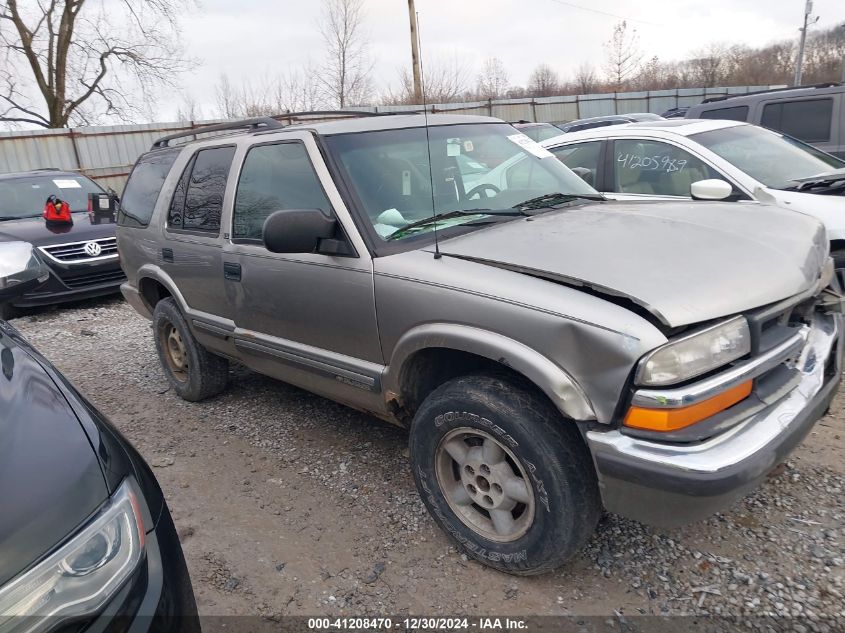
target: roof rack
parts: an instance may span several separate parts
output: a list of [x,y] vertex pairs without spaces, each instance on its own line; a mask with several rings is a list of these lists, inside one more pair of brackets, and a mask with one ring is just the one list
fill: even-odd
[[803,86],[792,86],[780,88],[774,88],[738,94],[733,94],[707,98],[700,103],[709,103],[727,100],[734,98],[779,92],[806,89],[817,89],[842,86],[843,84],[839,82],[829,82]]
[[160,138],[153,143],[152,149],[159,149],[169,147],[169,141],[192,136],[196,139],[197,135],[209,133],[241,130],[247,132],[258,132],[276,130],[286,127],[279,119],[292,122],[303,117],[372,117],[420,113],[416,111],[378,112],[347,110],[314,110],[312,111],[290,112],[271,116],[259,117],[217,124],[206,125],[165,136]]
[[280,122],[270,117],[260,117],[244,120],[203,126],[162,137],[155,141],[152,146],[152,149],[158,149],[168,147],[170,141],[181,138],[192,136],[196,137],[199,134],[237,130],[256,131],[268,129],[279,129],[285,127]]

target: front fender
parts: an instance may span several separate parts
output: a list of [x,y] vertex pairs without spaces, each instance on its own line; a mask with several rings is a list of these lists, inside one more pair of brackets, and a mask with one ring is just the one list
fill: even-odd
[[385,392],[401,393],[400,376],[404,365],[415,353],[425,349],[440,348],[456,350],[481,356],[508,367],[523,375],[544,392],[564,415],[575,420],[594,420],[597,416],[585,392],[569,373],[536,350],[503,335],[465,325],[446,323],[435,323],[417,326],[403,335],[397,342],[383,377]]

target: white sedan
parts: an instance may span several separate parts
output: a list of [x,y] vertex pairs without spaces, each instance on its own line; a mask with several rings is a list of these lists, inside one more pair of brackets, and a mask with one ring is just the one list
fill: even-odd
[[845,268],[845,162],[793,138],[759,127],[735,121],[682,119],[637,123],[593,129],[562,135],[545,141],[541,144],[596,189],[612,199],[647,200],[688,198],[733,201],[757,201],[814,215],[825,223],[838,269]]

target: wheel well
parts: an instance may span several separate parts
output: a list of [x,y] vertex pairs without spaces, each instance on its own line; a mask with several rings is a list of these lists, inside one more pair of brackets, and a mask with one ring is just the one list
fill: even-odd
[[139,291],[151,312],[160,300],[172,296],[168,289],[157,280],[150,278],[142,278],[139,282]]
[[425,398],[437,388],[451,379],[474,373],[491,373],[509,377],[516,383],[534,388],[542,397],[548,397],[522,374],[502,363],[472,353],[446,348],[429,348],[414,353],[403,365],[399,378],[400,395],[397,403],[394,399],[395,413],[407,425]]

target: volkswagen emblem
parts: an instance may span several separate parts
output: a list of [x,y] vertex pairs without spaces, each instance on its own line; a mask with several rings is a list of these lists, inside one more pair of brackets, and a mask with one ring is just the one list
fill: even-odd
[[84,244],[84,250],[87,255],[91,257],[96,257],[100,255],[102,251],[101,246],[97,242],[93,241],[89,241]]

